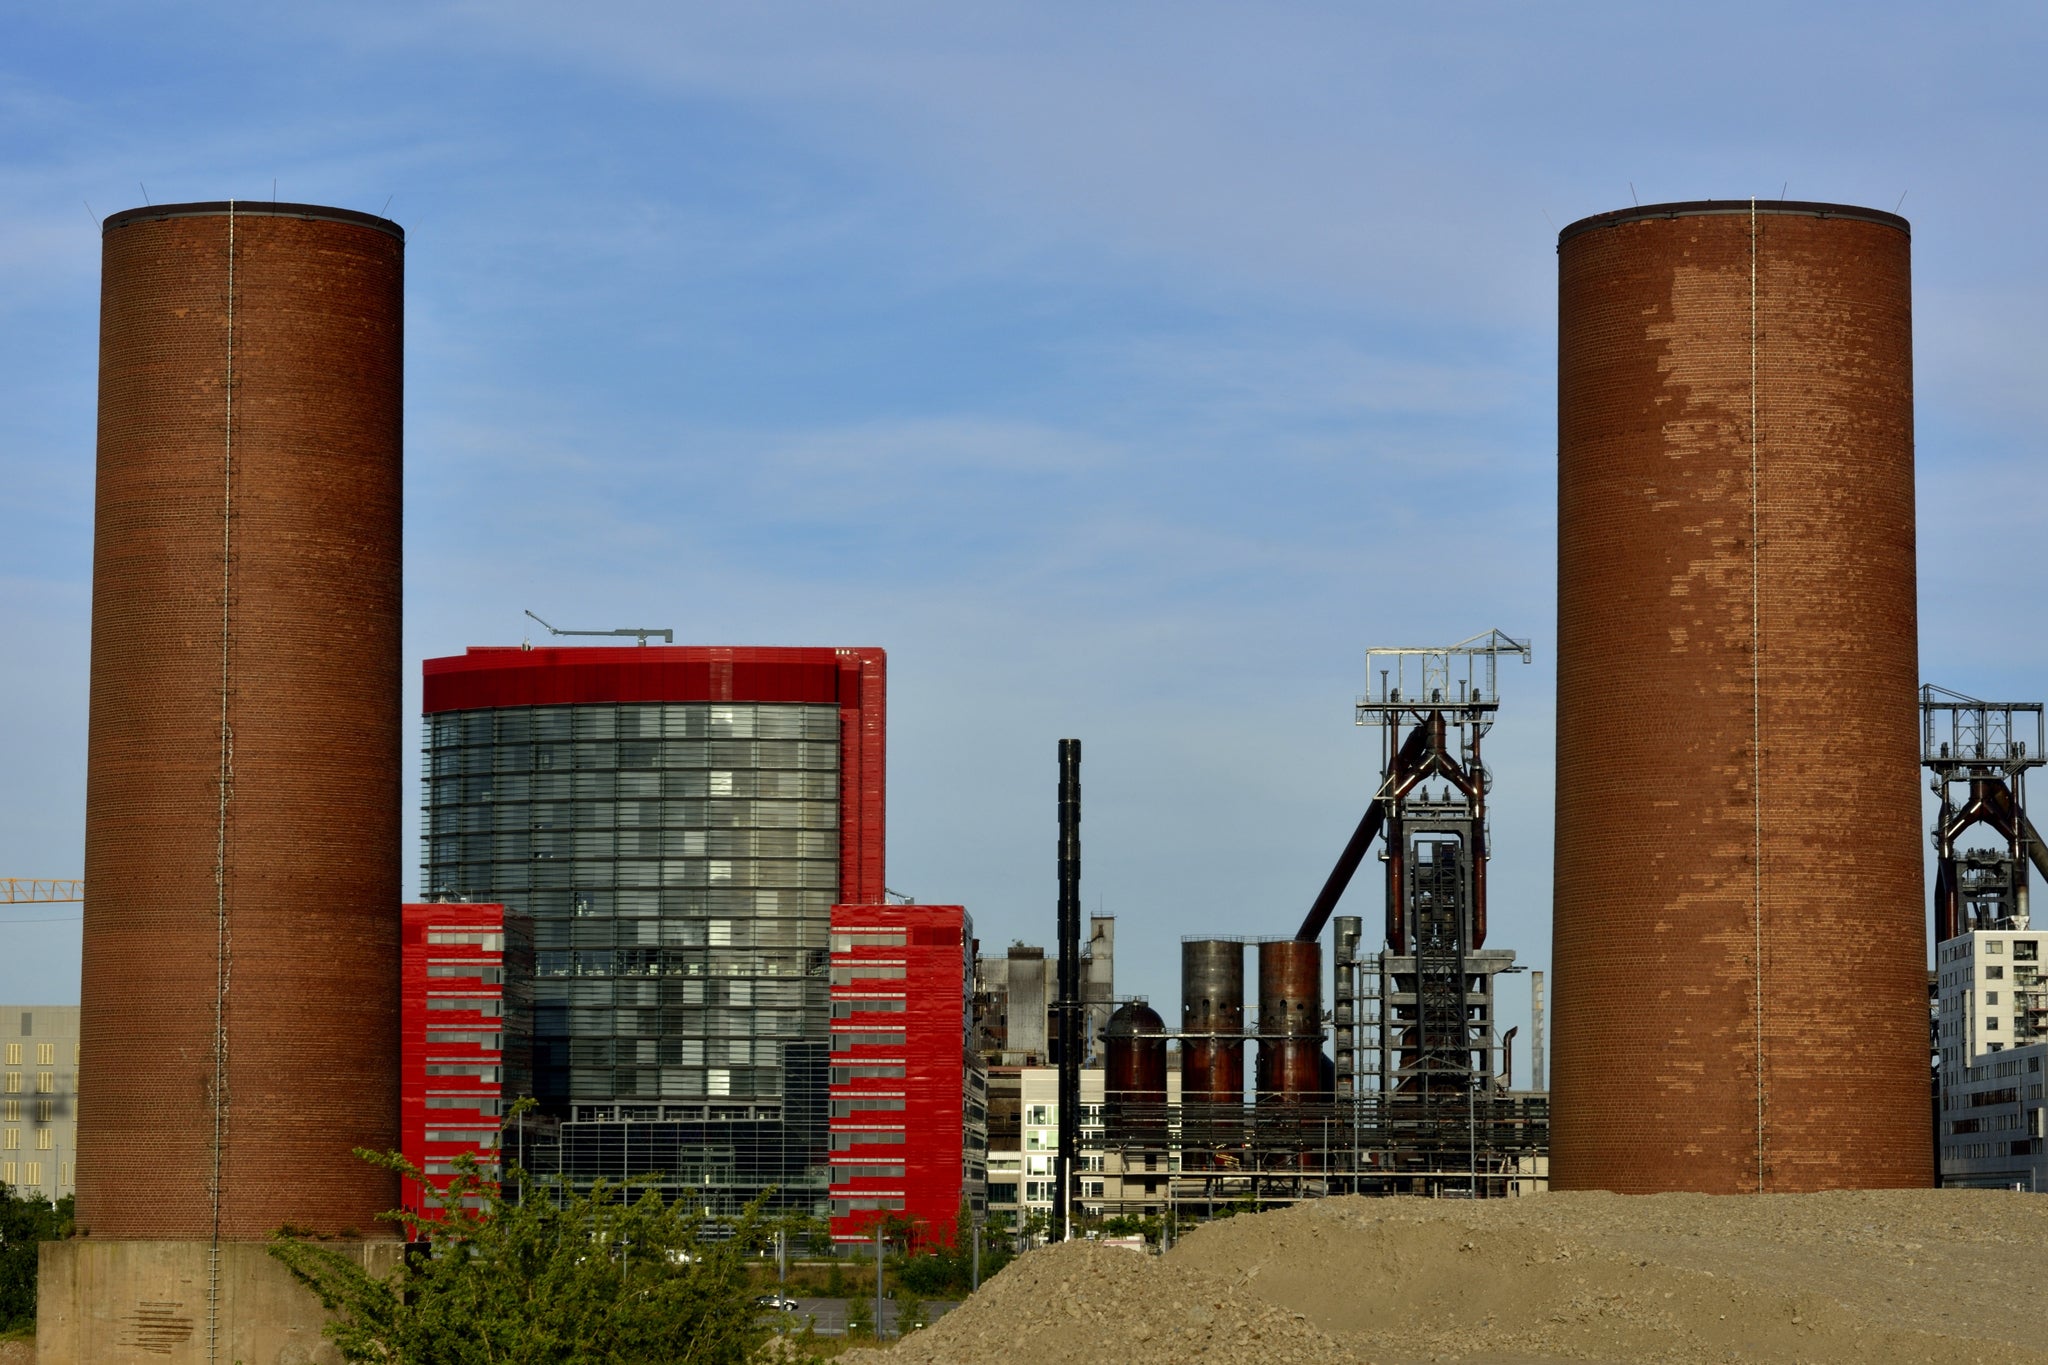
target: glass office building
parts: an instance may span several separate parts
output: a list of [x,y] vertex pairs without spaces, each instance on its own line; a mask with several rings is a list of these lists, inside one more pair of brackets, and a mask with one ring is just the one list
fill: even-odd
[[586,649],[482,649],[426,663],[422,880],[425,897],[497,902],[532,916],[535,940],[534,1089],[547,1121],[535,1133],[508,1135],[532,1170],[583,1179],[661,1173],[674,1188],[698,1188],[726,1207],[775,1186],[778,1204],[823,1210],[829,1171],[827,954],[830,907],[857,889],[880,900],[884,659],[879,650],[621,647]]

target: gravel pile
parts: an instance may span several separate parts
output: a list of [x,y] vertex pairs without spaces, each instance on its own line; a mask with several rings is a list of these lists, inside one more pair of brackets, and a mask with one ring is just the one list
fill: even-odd
[[2032,1306],[2048,1278],[2048,1198],[1978,1191],[1901,1191],[1742,1198],[1578,1194],[1483,1202],[1341,1198],[1198,1228],[1165,1258],[1075,1243],[1023,1256],[959,1309],[889,1350],[848,1353],[849,1365],[1211,1362],[1378,1362],[1382,1365],[1454,1360],[1487,1365],[1566,1359],[1605,1362],[1795,1361],[2048,1363],[2048,1336]]

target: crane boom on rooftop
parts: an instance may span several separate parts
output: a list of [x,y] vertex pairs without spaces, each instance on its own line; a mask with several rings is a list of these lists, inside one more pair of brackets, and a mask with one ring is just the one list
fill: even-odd
[[673,630],[666,628],[620,628],[608,630],[588,630],[562,629],[554,627],[531,611],[527,609],[524,614],[542,625],[554,636],[624,636],[637,637],[638,645],[645,646],[650,636],[660,636],[666,644],[673,644]]

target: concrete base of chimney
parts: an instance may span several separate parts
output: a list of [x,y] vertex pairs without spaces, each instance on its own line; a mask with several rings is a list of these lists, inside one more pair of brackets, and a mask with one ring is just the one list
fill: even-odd
[[[82,1239],[45,1243],[40,1247],[36,1355],[38,1365],[225,1365],[339,1365],[341,1357],[321,1331],[327,1315],[317,1299],[258,1243],[221,1244],[216,1309],[209,1315],[209,1243]],[[372,1274],[389,1273],[402,1257],[402,1243],[387,1241],[325,1243],[357,1257]],[[209,1326],[215,1339],[209,1352]]]

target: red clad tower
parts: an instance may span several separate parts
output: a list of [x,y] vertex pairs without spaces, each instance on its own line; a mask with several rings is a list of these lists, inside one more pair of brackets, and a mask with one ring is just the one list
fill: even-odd
[[[503,1118],[515,1100],[531,1094],[531,1013],[533,958],[531,920],[495,904],[431,903],[404,906],[403,940],[402,1151],[437,1188],[445,1189],[456,1172],[455,1158],[470,1154],[483,1172],[497,1170]],[[416,1183],[406,1185],[404,1207],[434,1217],[439,1209]]]
[[962,907],[935,905],[837,905],[832,910],[831,1234],[836,1242],[865,1242],[879,1220],[908,1219],[922,1240],[950,1240],[963,1204],[980,1209],[985,1178],[986,1129],[985,1084],[971,1043],[974,943],[971,919]]

